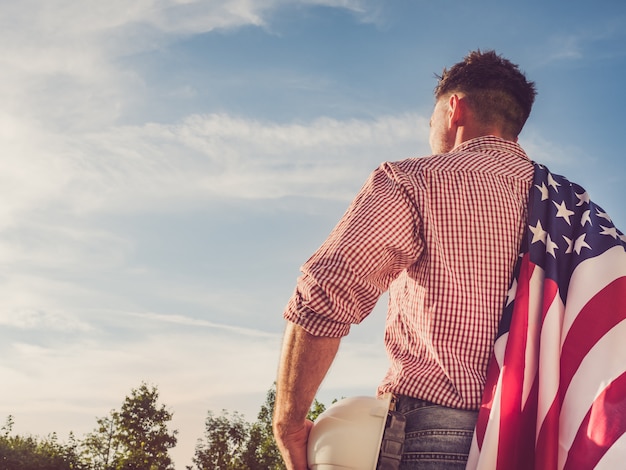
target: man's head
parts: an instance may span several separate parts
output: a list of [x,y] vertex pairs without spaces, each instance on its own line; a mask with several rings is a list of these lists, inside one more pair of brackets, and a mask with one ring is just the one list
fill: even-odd
[[[454,136],[435,126],[447,125],[450,131],[451,113],[455,105],[460,106],[459,110],[471,116],[472,132],[480,134],[494,133],[510,140],[516,140],[530,113],[536,94],[534,82],[529,82],[516,65],[492,51],[482,52],[478,50],[470,53],[460,62],[452,66],[449,70],[445,69],[440,77],[434,93],[437,102],[431,123],[431,145],[435,153],[451,150],[455,140]],[[442,119],[447,123],[441,124]]]

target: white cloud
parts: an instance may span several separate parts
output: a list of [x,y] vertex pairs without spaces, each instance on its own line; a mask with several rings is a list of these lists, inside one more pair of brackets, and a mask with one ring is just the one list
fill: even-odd
[[[225,115],[192,116],[181,122],[121,127],[115,123],[140,100],[146,85],[143,78],[123,63],[124,56],[157,48],[184,35],[246,25],[263,25],[273,9],[292,3],[279,0],[256,1],[242,0],[202,1],[154,0],[97,2],[64,0],[28,1],[4,3],[0,8],[0,41],[9,46],[0,50],[0,99],[4,103],[0,119],[0,165],[0,196],[5,202],[0,209],[0,228],[21,225],[27,213],[47,211],[78,213],[170,207],[198,199],[221,197],[277,197],[310,188],[313,177],[323,182],[316,193],[338,197],[349,163],[344,154],[364,148],[364,157],[377,162],[386,159],[387,144],[405,151],[423,124],[417,116],[386,116],[375,122],[343,122],[324,119],[300,125],[263,123]],[[355,0],[301,0],[296,5],[322,5],[346,9],[360,15],[368,10],[366,3]],[[193,87],[180,88],[177,93],[194,94]],[[7,247],[0,242],[0,256],[7,256]],[[335,164],[323,166],[322,159]]]
[[585,60],[594,62],[599,60],[606,61],[613,61],[624,56],[624,49],[620,46],[623,42],[625,17],[618,15],[603,18],[599,21],[586,22],[575,28],[555,32],[548,37],[546,42],[536,52],[536,65],[543,66],[566,61],[576,62]]
[[553,36],[549,48],[551,52],[547,55],[545,61],[550,62],[560,60],[575,60],[583,58],[582,43],[585,38],[572,34],[567,35],[557,35]]
[[68,317],[64,312],[46,311],[24,308],[17,308],[0,311],[0,325],[22,329],[37,329],[51,331],[69,331],[73,332],[86,331],[92,329],[89,325],[79,319]]
[[176,326],[189,326],[217,330],[222,330],[242,336],[269,338],[275,338],[276,335],[248,328],[236,327],[226,324],[220,324],[215,322],[202,319],[194,318],[178,314],[164,314],[154,313],[137,312],[128,314],[148,321],[161,322],[165,324],[170,324]]
[[[170,207],[179,203],[209,197],[276,197],[310,189],[313,177],[323,182],[316,193],[346,198],[352,191],[340,190],[351,162],[344,155],[363,148],[362,156],[376,162],[405,152],[411,153],[422,123],[418,116],[388,116],[373,122],[319,120],[301,125],[263,123],[225,115],[192,116],[182,122],[121,127],[115,122],[137,103],[145,87],[144,79],[120,61],[127,55],[157,48],[184,35],[246,25],[263,25],[273,10],[293,2],[236,0],[208,1],[154,0],[97,2],[64,0],[5,2],[0,8],[0,40],[8,46],[0,51],[1,78],[0,149],[0,195],[5,203],[0,209],[0,228],[24,224],[15,217],[32,216],[32,211],[77,212],[132,210],[149,206]],[[355,0],[301,0],[296,5],[324,5],[363,14],[371,9],[367,2]],[[178,91],[187,95],[195,93],[189,86]],[[7,256],[7,245],[0,245],[0,256]]]
[[224,198],[274,198],[289,195],[304,195],[335,198],[349,198],[354,192],[354,167],[358,166],[368,172],[384,160],[419,154],[425,147],[427,120],[417,115],[408,114],[399,116],[384,116],[372,121],[341,121],[323,117],[307,124],[276,124],[225,115],[192,116],[177,124],[150,124],[134,127],[114,127],[98,133],[74,134],[60,137],[33,129],[32,139],[22,132],[15,136],[13,148],[1,157],[5,170],[0,187],[0,194],[7,203],[0,214],[0,226],[15,224],[16,214],[45,209],[61,213],[124,212],[139,210],[159,211]]
[[[57,132],[69,129],[97,129],[109,126],[126,113],[144,95],[146,84],[143,79],[124,59],[138,53],[157,50],[183,37],[195,34],[250,25],[263,26],[271,19],[271,11],[292,3],[281,0],[213,0],[209,1],[159,0],[140,0],[131,2],[116,0],[104,2],[89,0],[78,2],[71,0],[26,0],[22,2],[3,2],[0,8],[0,41],[5,45],[0,52],[0,65],[3,71],[0,81],[0,95],[6,115],[0,120],[10,128],[28,121],[28,125]],[[323,5],[350,10],[361,15],[367,10],[359,0],[301,0],[300,5]],[[180,91],[188,94],[192,90],[187,88]]]
[[[422,153],[414,149],[425,146],[426,120],[418,115],[385,116],[372,121],[320,119],[307,123],[279,124],[224,115],[195,115],[177,124],[147,124],[142,126],[113,127],[98,133],[77,133],[61,136],[35,129],[30,139],[25,131],[16,132],[11,140],[12,152],[0,153],[3,169],[0,196],[5,201],[0,212],[0,260],[5,268],[0,278],[3,303],[0,309],[0,324],[39,331],[48,327],[58,331],[81,331],[95,327],[94,306],[143,312],[145,298],[159,299],[168,304],[230,313],[232,323],[238,324],[255,308],[253,300],[239,294],[239,286],[216,291],[206,290],[207,279],[175,280],[161,267],[133,259],[136,251],[146,241],[101,217],[129,217],[133,214],[171,214],[234,199],[259,199],[292,196],[349,200],[370,171],[383,160]],[[188,322],[188,317],[159,317],[159,321]]]
[[[7,48],[3,51],[4,57],[12,57],[23,70],[55,72],[63,71],[78,75],[95,72],[84,68],[82,60],[90,58],[96,49],[112,57],[154,48],[177,37],[249,25],[265,26],[274,10],[287,6],[323,6],[345,9],[359,15],[365,15],[374,9],[371,1],[359,0],[232,0],[138,0],[131,2],[116,0],[105,2],[90,0],[75,2],[71,0],[27,0],[17,3],[4,3],[1,8],[2,37],[6,39],[22,39],[11,52]],[[24,61],[20,55],[26,52],[37,61]],[[50,57],[49,52],[59,52]],[[70,50],[78,55],[67,54]],[[44,46],[44,51],[39,50],[39,46]]]
[[0,241],[0,261],[7,264],[19,265],[30,268],[34,267],[39,268],[60,270],[80,264],[87,264],[94,269],[105,269],[120,266],[126,254],[132,249],[131,242],[104,230],[79,226],[75,221],[64,219],[63,213],[58,211],[50,214],[50,219],[44,216],[37,217],[48,219],[42,221],[32,220],[26,217],[14,219],[15,228],[5,228]]

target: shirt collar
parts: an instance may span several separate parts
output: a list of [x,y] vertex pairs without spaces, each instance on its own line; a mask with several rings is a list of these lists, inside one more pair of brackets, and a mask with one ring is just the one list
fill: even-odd
[[530,161],[529,157],[518,143],[500,138],[495,136],[490,135],[488,136],[483,136],[468,140],[462,143],[453,149],[452,152],[467,151],[494,151],[492,150],[511,153],[522,158]]

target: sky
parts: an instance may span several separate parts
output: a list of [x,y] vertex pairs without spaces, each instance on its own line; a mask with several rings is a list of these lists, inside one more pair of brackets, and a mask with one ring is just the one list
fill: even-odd
[[[626,229],[626,160],[623,153],[626,59],[626,3],[619,0],[573,1],[335,0],[83,0],[0,0],[0,376],[0,421],[13,414],[16,432],[43,436],[56,431],[62,441],[71,430],[80,439],[142,382],[158,386],[161,402],[173,412],[179,443],[172,453],[178,469],[190,464],[197,439],[201,437],[207,412],[237,411],[253,422],[274,380],[284,323],[281,313],[293,290],[300,266],[325,239],[371,171],[382,162],[429,155],[428,128],[436,75],[474,49],[494,49],[517,64],[538,87],[537,101],[519,141],[532,159],[582,185],[622,231]],[[373,313],[342,342],[338,357],[318,396],[322,402],[357,394],[372,395],[387,366],[382,342],[385,300],[383,296]]]

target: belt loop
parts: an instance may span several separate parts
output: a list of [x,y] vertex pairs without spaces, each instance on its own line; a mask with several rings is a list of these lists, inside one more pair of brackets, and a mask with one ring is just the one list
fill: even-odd
[[391,401],[390,402],[389,411],[396,411],[397,404],[398,400],[398,397],[394,394],[392,393]]
[[396,411],[397,397],[392,393],[384,432],[379,453],[379,457],[377,465],[377,470],[397,470],[400,464],[403,451],[403,447],[405,436],[405,429],[406,419],[404,415]]

